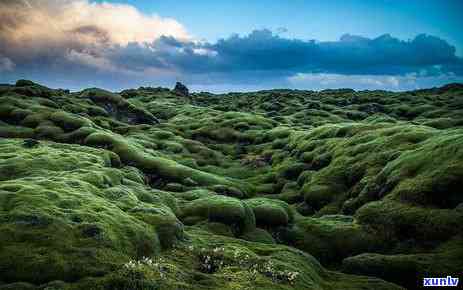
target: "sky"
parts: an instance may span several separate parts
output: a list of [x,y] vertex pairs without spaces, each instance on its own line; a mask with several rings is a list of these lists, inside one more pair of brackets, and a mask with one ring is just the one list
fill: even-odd
[[122,0],[106,1],[76,0],[0,0],[0,83],[10,83],[21,78],[30,79],[51,87],[59,87],[77,90],[89,87],[100,87],[115,91],[140,86],[173,86],[176,81],[181,81],[194,91],[228,92],[280,88],[319,90],[328,88],[381,89],[398,91],[439,86],[452,82],[463,82],[463,21],[460,15],[463,10],[463,1],[428,0],[312,1],[295,0],[275,1],[269,0],[241,1]]

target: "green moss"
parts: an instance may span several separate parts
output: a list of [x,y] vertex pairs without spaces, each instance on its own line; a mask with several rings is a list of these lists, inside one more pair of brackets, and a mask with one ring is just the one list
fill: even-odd
[[290,180],[297,180],[299,176],[304,170],[308,168],[304,163],[292,162],[289,164],[285,164],[278,168],[279,173],[281,177]]
[[59,111],[50,115],[49,119],[52,121],[64,130],[67,131],[73,131],[82,127],[86,126],[90,126],[92,124],[88,120],[71,115],[65,112]]
[[248,241],[261,243],[270,244],[274,244],[276,243],[274,239],[270,233],[263,229],[257,228],[255,229],[247,232],[241,236],[239,237],[241,238]]
[[116,118],[117,120],[132,124],[133,123],[155,124],[160,123],[155,116],[145,109],[137,106],[124,99],[121,95],[116,94],[100,89],[94,88],[85,90],[80,93],[80,98],[87,98],[93,101],[96,105],[101,106],[105,110],[107,114]]
[[[221,94],[193,93],[189,99],[181,98],[167,89],[147,87],[115,93],[93,88],[76,93],[50,89],[28,81],[19,81],[17,85],[0,85],[0,177],[0,288],[13,289],[251,289],[400,289],[394,285],[366,275],[382,277],[413,289],[413,281],[425,274],[441,276],[461,268],[462,197],[459,193],[463,178],[461,85],[453,85],[442,88],[398,93],[379,91],[327,90],[319,92],[284,90]],[[164,261],[156,266],[143,264],[130,270],[124,265],[130,261],[143,261],[143,256]],[[326,270],[310,254],[332,269],[343,269],[351,275]],[[294,281],[289,279],[288,272],[300,272]]]
[[146,172],[153,172],[171,180],[182,180],[186,178],[190,178],[199,184],[207,185],[214,184],[233,184],[233,182],[221,177],[215,175],[190,168],[168,159],[160,157],[154,157],[142,152],[139,152],[136,147],[130,144],[121,138],[113,135],[98,132],[90,135],[84,140],[85,144],[107,148],[118,154],[121,160],[124,164],[133,165],[141,169]]
[[7,138],[30,138],[34,136],[34,130],[29,128],[26,128],[18,126],[4,125],[0,125],[0,137]]
[[202,217],[207,219],[212,222],[219,222],[233,226],[236,232],[242,232],[250,230],[255,227],[255,220],[253,212],[244,203],[237,199],[230,197],[217,195],[219,196],[211,196],[194,200],[183,207],[183,217],[193,216]]
[[329,185],[325,185],[311,184],[310,183],[305,185],[302,189],[302,193],[304,196],[305,202],[312,207],[318,210],[322,208],[331,202],[336,193]]
[[[17,157],[0,160],[0,190],[2,199],[0,211],[0,250],[2,277],[3,282],[24,281],[34,283],[41,283],[53,280],[60,280],[71,282],[89,276],[97,276],[110,272],[115,263],[119,263],[131,257],[149,255],[159,251],[163,245],[166,249],[182,237],[182,228],[169,207],[163,206],[159,197],[149,204],[136,199],[140,191],[149,191],[144,185],[126,186],[110,194],[102,189],[121,185],[124,172],[106,167],[105,151],[70,145],[64,145],[42,142],[40,146],[32,148],[23,148],[20,142],[1,140],[0,145],[0,152],[4,155],[14,148]],[[124,198],[130,194],[131,199]]]
[[33,86],[37,84],[29,80],[20,79],[22,80],[18,80],[15,85],[17,87]]
[[338,263],[344,258],[353,254],[377,250],[383,248],[383,242],[379,239],[375,237],[373,233],[366,230],[353,221],[351,217],[335,215],[325,216],[319,218],[305,218],[297,220],[295,227],[281,230],[279,236],[283,241],[314,256],[325,264],[334,264]]
[[444,209],[431,209],[387,200],[382,201],[371,202],[359,209],[356,215],[360,223],[370,226],[389,239],[405,240],[410,238],[429,243],[433,241],[440,241],[445,240],[461,232],[462,228],[461,222],[463,219],[463,213],[456,210]]
[[269,227],[285,226],[293,221],[293,214],[289,206],[285,202],[278,200],[263,198],[255,198],[251,199],[245,200],[245,203],[251,208],[255,215],[257,224],[261,226],[271,226]]
[[450,242],[439,250],[433,253],[387,255],[375,254],[362,254],[357,256],[346,258],[343,262],[343,271],[348,273],[364,275],[375,276],[398,284],[411,289],[419,287],[424,277],[436,277],[457,276],[462,266],[463,250],[463,246],[460,238]]
[[[463,132],[457,131],[452,133],[442,134],[438,137],[429,139],[420,147],[413,151],[404,154],[392,162],[387,165],[381,174],[385,177],[385,183],[390,187],[394,187],[392,194],[401,200],[416,203],[423,205],[434,205],[443,208],[453,208],[458,204],[463,202],[461,195],[457,194],[458,190],[463,184],[463,163],[459,161],[463,159]],[[434,162],[439,159],[438,163]]]
[[219,194],[237,198],[241,198],[240,199],[244,197],[244,193],[240,190],[237,188],[229,186],[221,185],[216,185],[209,188]]
[[234,230],[232,225],[225,224],[220,222],[198,222],[200,223],[196,223],[196,226],[207,231],[216,235],[219,235],[233,237],[235,236]]

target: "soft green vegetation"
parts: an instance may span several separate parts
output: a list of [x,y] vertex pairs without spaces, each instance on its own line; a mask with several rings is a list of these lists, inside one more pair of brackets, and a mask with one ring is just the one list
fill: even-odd
[[390,289],[415,288],[424,276],[435,277],[460,274],[463,263],[463,86],[456,84],[434,89],[397,93],[380,91],[326,90],[321,92],[278,90],[218,95],[199,93],[184,97],[168,89],[144,87],[116,93],[95,89],[73,92],[50,89],[22,79],[15,85],[0,85],[0,289]]

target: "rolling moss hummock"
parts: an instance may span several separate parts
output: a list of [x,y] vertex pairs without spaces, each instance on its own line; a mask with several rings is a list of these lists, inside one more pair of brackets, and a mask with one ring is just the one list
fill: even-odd
[[164,248],[168,248],[183,238],[183,226],[175,216],[173,204],[169,202],[169,194],[153,190],[123,170],[111,167],[111,161],[108,151],[79,146],[54,143],[43,141],[33,148],[25,148],[22,141],[2,139],[0,143],[0,169],[2,180],[0,184],[1,200],[0,251],[2,279],[5,282],[21,281],[39,284],[54,280],[73,282],[88,276],[99,276],[111,272],[114,267],[130,258],[157,254]]
[[51,89],[22,79],[15,85],[0,85],[0,289],[391,289],[414,288],[424,276],[443,277],[457,274],[462,267],[463,183],[463,88],[459,85],[409,92],[327,90],[318,92],[282,90],[224,94],[194,93],[185,98],[168,89],[144,87],[116,93],[95,89],[73,92]]

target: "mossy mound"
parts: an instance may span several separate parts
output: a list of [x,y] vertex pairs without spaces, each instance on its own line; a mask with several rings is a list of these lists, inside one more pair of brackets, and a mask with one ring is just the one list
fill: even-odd
[[281,226],[286,226],[293,221],[293,213],[288,205],[284,202],[279,200],[263,198],[253,198],[245,201],[246,204],[251,208],[254,213],[256,220],[257,225],[262,226],[276,227]]
[[57,109],[55,105],[50,107],[47,103],[43,104],[37,103],[35,99],[19,98],[12,98],[12,96],[1,96],[2,104],[0,107],[0,115],[5,123],[4,126],[0,126],[0,135],[7,138],[29,138],[34,137],[42,139],[50,139],[61,142],[74,142],[78,143],[89,134],[95,130],[93,122],[87,118],[76,114]]
[[240,238],[248,241],[255,242],[270,244],[276,244],[275,240],[269,232],[263,229],[257,228],[255,229],[247,232],[240,236]]
[[142,123],[149,124],[158,124],[159,120],[152,114],[148,111],[133,104],[126,100],[121,96],[104,90],[94,88],[96,89],[88,89],[81,92],[80,97],[84,98],[88,98],[96,104],[104,109],[108,115],[112,116],[117,120],[132,124],[138,124]]
[[123,163],[129,165],[134,166],[148,173],[154,173],[168,180],[178,181],[182,181],[189,178],[198,183],[199,184],[207,185],[216,184],[227,184],[236,185],[232,182],[223,177],[217,176],[213,174],[197,170],[180,164],[172,160],[166,158],[151,156],[138,149],[136,145],[128,142],[120,136],[112,134],[96,132],[88,136],[84,141],[85,144],[109,149],[118,155]]
[[375,235],[359,225],[349,216],[335,215],[330,215],[319,218],[304,218],[298,219],[294,227],[280,230],[277,235],[283,242],[311,254],[324,264],[329,265],[337,264],[344,258],[358,253],[369,252],[381,249],[383,245],[382,241],[375,237]]
[[151,255],[171,246],[182,238],[183,232],[182,226],[169,206],[166,197],[153,192],[142,183],[137,183],[123,171],[110,167],[110,158],[104,150],[45,142],[34,148],[24,148],[20,140],[11,141],[3,139],[0,143],[0,222],[0,270],[3,282],[23,281],[38,284],[54,280],[73,282],[89,276],[100,276],[111,271],[116,264],[131,258]]
[[463,264],[463,247],[461,237],[449,242],[441,247],[434,253],[401,254],[393,255],[369,254],[362,254],[357,256],[346,258],[343,262],[343,271],[347,273],[374,276],[394,282],[410,289],[418,288],[422,286],[423,277],[441,277],[442,273],[452,276],[458,276]]
[[198,217],[205,218],[212,222],[218,222],[232,226],[235,233],[240,233],[255,229],[255,218],[253,212],[246,204],[235,198],[218,195],[196,199],[187,204],[183,208],[183,217]]
[[296,250],[284,246],[270,245],[245,241],[212,234],[196,229],[192,229],[187,231],[191,239],[189,243],[164,252],[162,255],[147,259],[134,260],[123,265],[112,273],[101,278],[90,278],[72,283],[53,282],[43,285],[44,287],[55,285],[63,289],[84,289],[88,287],[95,289],[173,289],[260,289],[264,290],[283,289],[377,289],[381,290],[404,289],[396,285],[379,279],[362,276],[355,276],[326,270],[311,256]]
[[415,239],[417,243],[432,244],[440,241],[444,241],[454,236],[462,231],[463,212],[453,209],[431,209],[402,203],[394,201],[384,200],[383,201],[371,202],[359,209],[356,215],[360,223],[367,225],[372,228],[377,230],[378,234],[383,235],[391,241],[401,241],[411,239]]
[[387,165],[378,177],[384,186],[390,189],[395,199],[420,205],[451,209],[463,202],[463,196],[459,193],[463,185],[463,130],[454,130],[429,139],[421,144],[423,145],[412,151],[406,153]]

